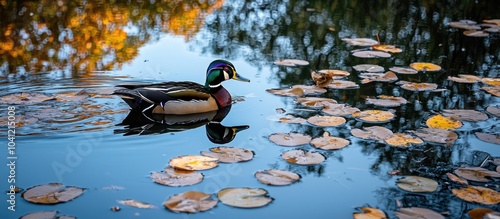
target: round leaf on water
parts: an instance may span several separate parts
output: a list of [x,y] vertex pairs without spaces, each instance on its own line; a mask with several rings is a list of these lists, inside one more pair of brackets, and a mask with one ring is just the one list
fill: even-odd
[[497,26],[500,26],[500,19],[486,19],[484,20],[483,21],[483,22],[493,24]]
[[392,67],[388,69],[391,71],[399,74],[416,74],[419,72],[411,68],[399,67]]
[[118,203],[129,206],[139,208],[150,209],[157,208],[157,207],[151,204],[134,200],[132,199],[127,199],[125,200],[119,200]]
[[485,133],[481,132],[476,132],[475,134],[480,140],[491,143],[495,144],[499,144],[500,146],[500,135],[496,134]]
[[296,87],[294,88],[274,89],[267,89],[266,91],[273,94],[281,96],[289,96],[294,97],[303,96],[305,93],[303,89]]
[[351,130],[351,134],[356,137],[361,138],[367,140],[371,140],[382,141],[389,138],[394,134],[391,130],[381,126],[372,126],[370,127],[364,127],[363,130],[359,129],[353,129]]
[[378,209],[370,207],[362,207],[358,209],[362,211],[362,213],[353,213],[353,218],[356,219],[387,219],[387,218],[386,214],[382,211]]
[[261,188],[226,188],[218,191],[218,199],[223,203],[230,206],[242,208],[255,208],[264,206],[268,204],[273,201],[273,198],[269,197],[267,191]]
[[497,171],[492,171],[479,167],[468,167],[464,168],[459,168],[454,171],[455,174],[463,178],[474,181],[481,182],[486,182],[491,181],[487,178],[500,178],[500,173],[496,172]]
[[194,171],[175,169],[170,167],[161,172],[151,172],[151,179],[156,183],[169,186],[186,186],[195,184],[200,183],[203,179],[203,174]]
[[337,101],[333,99],[329,98],[315,97],[303,97],[301,98],[297,98],[296,101],[297,103],[307,107],[320,108],[322,108],[330,104],[337,104]]
[[368,38],[343,38],[340,40],[342,40],[351,45],[358,46],[371,46],[379,44],[379,42],[375,40]]
[[276,134],[272,134],[269,136],[269,140],[278,145],[283,146],[296,146],[306,144],[310,142],[312,138],[310,136],[299,133],[274,133]]
[[400,81],[398,84],[401,84],[401,88],[411,91],[433,91],[437,89],[437,84],[433,83],[416,83]]
[[448,80],[449,80],[460,83],[475,83],[482,80],[480,79],[482,78],[472,75],[459,74],[458,77],[448,76]]
[[346,123],[346,119],[342,117],[332,116],[313,116],[307,119],[307,121],[311,124],[318,126],[324,127],[331,126],[338,126],[342,125]]
[[453,189],[452,188],[452,193],[458,197],[459,198],[466,201],[471,202],[479,203],[487,205],[492,205],[500,203],[500,192],[497,192],[494,190],[480,186],[469,186],[465,188]]
[[488,120],[488,116],[484,113],[474,110],[466,110],[450,109],[446,109],[442,111],[442,115],[446,117],[450,117],[458,120],[465,121],[475,122]]
[[359,84],[358,86],[355,82],[342,80],[334,80],[333,82],[327,85],[327,88],[334,89],[355,89],[359,88]]
[[296,117],[292,115],[286,115],[284,116],[279,118],[278,121],[282,123],[291,124],[300,124],[306,122],[306,119],[298,117]]
[[352,113],[352,116],[358,120],[363,122],[370,123],[383,123],[388,122],[394,118],[395,116],[392,112],[380,110],[363,110],[365,111],[356,112]]
[[169,165],[175,168],[183,170],[204,170],[214,168],[218,166],[218,160],[215,158],[210,157],[206,156],[194,155],[187,155],[185,156],[181,156],[174,158],[170,160]]
[[394,212],[396,216],[400,219],[445,219],[445,217],[438,213],[432,210],[424,208],[415,207],[411,207],[409,208],[401,208]]
[[466,36],[473,37],[485,37],[489,36],[489,33],[485,32],[486,31],[476,30],[467,30],[462,33]]
[[210,194],[205,193],[196,191],[186,191],[186,192],[179,194],[174,195],[169,197],[167,201],[163,203],[163,206],[171,211],[176,212],[180,212],[193,213],[205,211],[209,210],[213,208],[217,205],[218,201],[213,199]]
[[348,76],[351,74],[348,72],[343,70],[327,69],[321,69],[323,70],[319,70],[318,72],[327,74],[331,75],[333,79],[340,79]]
[[402,133],[396,133],[389,138],[383,140],[388,144],[392,146],[399,147],[407,147],[417,145],[421,145],[424,143],[423,140],[417,137],[414,137],[410,135]]
[[447,176],[451,181],[466,185],[468,185],[468,184],[467,180],[461,178],[451,173],[447,173]]
[[448,23],[449,26],[455,28],[469,30],[478,30],[482,28],[474,22],[475,23],[470,22],[454,21]]
[[286,161],[293,164],[306,165],[313,165],[318,164],[326,160],[325,156],[319,153],[297,149],[288,151],[282,153],[282,158]]
[[38,103],[49,100],[53,100],[55,98],[53,97],[38,93],[27,93],[23,92],[21,93],[15,93],[0,97],[0,103],[13,104],[31,104]]
[[256,177],[258,181],[264,184],[278,186],[282,186],[289,185],[296,182],[300,180],[301,176],[295,173],[289,171],[273,169],[269,169],[269,170],[258,171],[255,173],[255,177]]
[[500,86],[500,78],[483,78],[481,79],[482,83],[483,83],[487,84],[491,86]]
[[387,107],[398,107],[402,105],[407,103],[407,101],[406,99],[402,97],[389,96],[383,95],[381,95],[376,98],[367,98],[366,101],[368,104],[372,104],[376,106]]
[[491,94],[495,96],[500,97],[500,86],[497,86],[493,87],[482,87],[480,88]]
[[359,72],[369,72],[373,73],[378,72],[382,72],[384,71],[384,67],[378,65],[368,64],[359,64],[361,65],[357,65],[353,66],[354,69]]
[[301,85],[294,85],[293,84],[292,89],[299,88],[303,90],[305,95],[314,94],[321,94],[327,92],[327,90],[326,89],[315,86]]
[[434,180],[423,177],[415,176],[406,176],[408,177],[403,177],[398,179],[396,183],[397,186],[402,189],[406,191],[413,192],[432,192],[437,190],[438,186],[438,182]]
[[394,53],[401,53],[402,51],[402,49],[395,47],[397,46],[391,45],[375,45],[371,47],[374,49],[380,51]]
[[22,198],[29,202],[40,204],[54,204],[66,202],[70,201],[78,197],[83,194],[84,189],[76,187],[70,186],[65,186],[60,183],[50,183],[48,184],[40,185],[32,187],[28,189],[22,193]]
[[253,159],[254,153],[253,151],[245,149],[232,147],[220,146],[222,147],[213,147],[209,149],[211,151],[202,151],[201,153],[202,155],[212,157],[218,159],[219,162],[228,163],[244,162]]
[[290,67],[301,66],[309,65],[309,62],[304,60],[296,59],[279,59],[274,62],[274,64],[282,66],[286,66]]
[[349,142],[348,140],[338,137],[329,136],[325,131],[325,135],[321,137],[315,138],[310,142],[311,145],[316,148],[326,150],[334,150],[343,148],[350,144],[350,140]]
[[435,143],[448,145],[452,145],[458,137],[458,135],[454,132],[441,129],[431,128],[420,128],[415,131],[411,132],[421,138],[425,141],[432,143]]
[[451,130],[459,128],[463,125],[462,124],[460,121],[456,120],[451,117],[447,117],[440,115],[442,114],[437,114],[427,119],[426,124],[429,128],[435,128],[440,129]]
[[473,208],[475,209],[471,209],[468,213],[468,216],[472,219],[485,219],[485,215],[489,213],[494,212],[493,210],[486,208]]
[[416,62],[410,64],[410,67],[418,71],[422,71],[429,72],[437,71],[441,70],[441,67],[438,65],[432,63]]
[[500,117],[500,107],[496,106],[488,106],[486,109],[486,111],[490,113],[495,116]]
[[397,80],[398,80],[396,74],[390,71],[389,71],[384,74],[382,73],[361,73],[359,76],[359,77],[364,78],[361,82],[363,84],[364,84],[375,81],[378,82],[393,82]]
[[357,108],[353,107],[343,104],[329,104],[322,109],[322,112],[332,116],[351,116],[353,113],[361,111]]
[[391,54],[386,52],[378,51],[358,51],[351,54],[353,55],[353,56],[361,58],[387,58],[391,57]]

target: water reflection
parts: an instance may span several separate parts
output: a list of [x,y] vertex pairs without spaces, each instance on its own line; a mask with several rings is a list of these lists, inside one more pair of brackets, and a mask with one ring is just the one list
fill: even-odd
[[229,106],[216,111],[211,111],[203,113],[183,115],[175,115],[155,114],[143,112],[135,110],[131,110],[125,119],[119,124],[116,126],[124,126],[124,128],[114,130],[114,134],[133,135],[145,135],[171,133],[193,129],[205,125],[207,138],[212,142],[218,144],[223,144],[231,142],[236,136],[237,132],[250,128],[246,125],[236,126],[225,126],[221,124],[222,120],[227,116],[232,106]]

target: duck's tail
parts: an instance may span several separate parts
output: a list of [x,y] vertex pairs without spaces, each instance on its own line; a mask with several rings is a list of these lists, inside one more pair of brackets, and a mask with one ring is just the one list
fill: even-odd
[[151,102],[137,91],[138,90],[124,89],[117,89],[119,90],[115,90],[112,94],[121,97],[132,109],[133,110],[144,111],[144,109],[148,109],[154,104],[151,100]]

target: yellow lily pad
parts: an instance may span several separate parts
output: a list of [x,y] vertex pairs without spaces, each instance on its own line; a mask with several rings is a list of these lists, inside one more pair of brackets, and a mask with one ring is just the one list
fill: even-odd
[[400,74],[416,74],[419,72],[416,70],[411,68],[401,67],[393,67],[389,68],[390,71]]
[[437,190],[438,186],[439,185],[437,181],[427,178],[418,176],[408,176],[400,178],[399,178],[396,183],[397,186],[402,189],[406,191],[413,192],[433,192]]
[[311,140],[310,144],[314,147],[319,149],[328,150],[334,150],[343,148],[349,145],[351,142],[347,140],[339,137],[336,137],[330,136],[328,132],[325,132],[323,136],[321,137],[315,138]]
[[209,149],[211,151],[202,151],[201,154],[205,156],[212,157],[218,159],[219,162],[226,163],[232,163],[249,161],[249,160],[253,159],[254,153],[253,151],[245,149],[232,147],[222,146],[220,147],[213,147]]
[[218,191],[218,199],[223,203],[230,206],[242,208],[255,208],[264,206],[268,204],[273,201],[273,198],[269,197],[268,193],[265,189],[259,188],[226,188]]
[[353,113],[361,111],[360,110],[360,109],[346,105],[347,104],[329,104],[323,108],[322,111],[322,112],[332,116],[351,116]]
[[394,113],[390,112],[391,111],[375,110],[363,110],[365,111],[356,112],[352,113],[352,116],[358,120],[368,123],[383,123],[388,122],[391,120],[395,117]]
[[500,78],[483,78],[481,79],[482,83],[483,83],[487,84],[491,86],[500,86]]
[[500,145],[500,135],[496,134],[493,134],[481,132],[476,132],[475,134],[480,140],[491,143]]
[[342,38],[341,40],[346,42],[347,43],[351,45],[358,46],[371,46],[379,44],[379,42],[375,40],[368,38]]
[[442,111],[442,115],[445,117],[449,117],[457,120],[464,121],[476,122],[480,121],[484,121],[488,120],[488,116],[484,113],[474,110],[466,110],[450,109],[446,109]]
[[206,156],[194,155],[188,155],[184,156],[181,156],[174,158],[170,160],[169,165],[175,168],[185,170],[203,170],[210,169],[214,168],[218,166],[218,159]]
[[203,179],[203,174],[195,171],[182,170],[169,167],[162,172],[151,172],[150,178],[156,183],[169,186],[186,186],[195,184],[200,183]]
[[49,184],[40,185],[32,187],[23,192],[21,196],[24,199],[29,202],[40,204],[54,204],[66,202],[70,201],[82,195],[85,189],[71,186],[65,186],[60,183],[47,183]]
[[335,126],[333,127],[342,125],[346,123],[346,119],[342,117],[332,116],[313,116],[307,119],[307,121],[311,124],[322,127]]
[[387,218],[386,214],[382,211],[376,208],[368,207],[360,207],[362,208],[357,208],[363,212],[361,213],[353,213],[353,218],[356,219],[387,219]]
[[312,138],[309,136],[304,134],[298,133],[274,133],[269,136],[269,140],[278,145],[283,146],[296,146],[306,144],[310,142]]
[[371,47],[373,48],[372,49],[385,52],[396,53],[401,53],[402,51],[402,49],[395,47],[397,46],[391,45],[375,45]]
[[401,208],[394,212],[396,216],[400,219],[444,219],[446,218],[442,215],[432,210],[424,208],[415,207],[411,207],[409,208]]
[[286,161],[293,164],[306,165],[313,165],[321,163],[326,160],[325,156],[319,153],[315,152],[307,151],[299,149],[297,149],[288,151],[282,153],[282,158]]
[[462,123],[459,121],[451,117],[447,117],[440,115],[442,114],[437,114],[427,119],[426,124],[429,128],[435,128],[440,129],[451,130],[456,129],[462,127]]
[[258,181],[264,184],[278,186],[282,186],[289,185],[296,182],[301,179],[301,176],[295,173],[289,171],[273,169],[267,169],[269,170],[258,171],[254,174]]
[[193,213],[205,211],[209,210],[213,208],[217,205],[218,201],[213,199],[210,194],[205,193],[196,191],[186,191],[186,192],[179,194],[174,195],[170,197],[167,201],[163,203],[163,206],[171,211],[176,212],[180,212]]
[[368,104],[372,104],[376,106],[387,107],[398,107],[402,105],[407,104],[407,100],[405,98],[401,97],[389,96],[384,95],[380,95],[376,98],[367,98],[366,101]]
[[421,145],[424,143],[423,140],[417,137],[414,137],[410,135],[402,133],[396,133],[389,138],[383,140],[388,144],[392,146],[399,147],[407,147],[417,145]]
[[357,51],[351,54],[353,55],[353,56],[361,58],[387,58],[391,57],[391,54],[386,52],[380,51],[371,51],[367,50],[369,51]]
[[466,167],[462,168],[459,168],[454,171],[455,174],[463,178],[474,181],[481,182],[487,182],[491,181],[487,178],[500,178],[500,173],[496,172],[497,171],[492,171],[479,167]]
[[420,62],[410,63],[410,67],[418,71],[422,71],[429,72],[437,71],[441,70],[441,67],[438,65],[431,63]]
[[367,140],[374,140],[382,142],[386,139],[390,138],[393,134],[391,130],[381,126],[372,126],[368,127],[364,127],[363,129],[353,129],[350,131],[353,136]]
[[124,200],[118,200],[118,203],[132,207],[148,209],[158,208],[157,207],[151,204],[134,200],[132,199],[126,199]]
[[493,87],[484,87],[480,88],[491,94],[495,96],[500,97],[500,86],[497,86]]
[[487,188],[480,186],[469,186],[465,188],[453,189],[452,188],[452,193],[461,199],[470,202],[479,203],[487,205],[494,205],[500,203],[500,192]]
[[413,133],[424,140],[425,141],[431,143],[444,144],[449,146],[453,144],[458,137],[458,136],[455,132],[442,129],[432,128],[420,128],[414,131],[410,131]]

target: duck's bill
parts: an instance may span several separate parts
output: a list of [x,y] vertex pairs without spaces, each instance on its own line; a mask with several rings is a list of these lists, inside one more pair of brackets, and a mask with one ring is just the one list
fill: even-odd
[[240,74],[235,73],[232,79],[240,81],[249,82],[250,82],[250,80],[239,75]]

